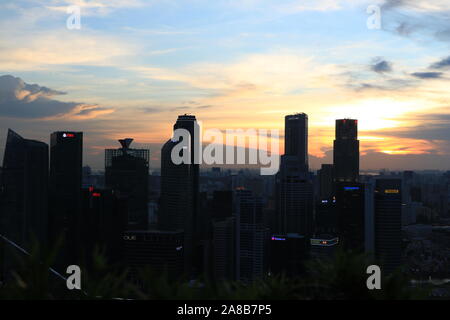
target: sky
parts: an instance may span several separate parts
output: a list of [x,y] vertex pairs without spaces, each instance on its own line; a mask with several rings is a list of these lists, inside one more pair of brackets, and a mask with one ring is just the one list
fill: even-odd
[[[119,148],[118,139],[132,136],[135,140],[132,146],[149,148],[151,152],[151,167],[158,168],[161,144],[171,137],[173,124],[179,114],[193,113],[206,129],[283,129],[285,115],[304,111],[309,117],[309,148],[311,169],[318,169],[322,163],[331,163],[335,118],[358,118],[362,169],[420,170],[425,169],[450,170],[450,4],[448,0],[101,0],[1,0],[0,5],[0,153],[3,154],[7,129],[11,128],[26,138],[48,142],[51,132],[59,130],[84,131],[84,163],[95,169],[103,169],[105,148]],[[69,28],[73,22],[73,5],[80,9],[80,28]],[[369,27],[374,16],[373,5],[380,10],[380,28]]]

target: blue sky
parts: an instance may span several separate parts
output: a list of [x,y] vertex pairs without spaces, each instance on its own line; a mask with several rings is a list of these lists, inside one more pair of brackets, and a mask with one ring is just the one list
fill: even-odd
[[[116,139],[131,136],[142,145],[150,146],[154,167],[158,166],[159,146],[170,137],[172,125],[178,114],[189,112],[195,114],[206,128],[283,128],[283,115],[295,112],[309,113],[311,163],[314,168],[331,161],[334,119],[344,117],[359,118],[363,168],[422,169],[450,169],[450,129],[448,125],[449,74],[450,4],[444,0],[427,1],[421,0],[306,0],[300,1],[234,0],[122,0],[17,0],[0,2],[0,128],[0,152],[2,152],[7,128],[11,127],[26,137],[47,141],[50,131],[64,129],[85,131],[85,163],[101,170],[104,147],[117,147]],[[81,9],[81,29],[69,30],[66,25],[70,5]],[[381,30],[367,28],[369,5],[379,6],[381,14]]]

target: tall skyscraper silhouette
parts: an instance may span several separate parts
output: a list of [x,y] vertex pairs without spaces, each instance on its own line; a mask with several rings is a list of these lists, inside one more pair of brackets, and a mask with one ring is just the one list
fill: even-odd
[[364,252],[366,239],[365,238],[365,204],[365,185],[361,183],[341,183],[336,184],[337,235],[338,233],[339,241],[345,250],[359,253]]
[[245,282],[251,282],[262,277],[266,274],[268,267],[268,244],[269,230],[263,226],[262,198],[253,195],[251,190],[237,189],[234,195],[235,215],[237,224],[236,241],[237,245],[238,261],[237,265],[238,279]]
[[401,226],[402,194],[401,188],[402,184],[401,179],[377,179],[375,186],[374,210],[375,234],[375,257],[380,264],[383,272],[388,273],[392,272],[401,265],[401,247],[402,243]]
[[334,142],[334,151],[333,155],[334,159],[335,181],[340,182],[357,182],[359,178],[359,141],[357,137],[358,125],[358,121],[351,119],[343,119],[339,120],[336,120],[336,126],[335,130],[336,136]]
[[289,115],[285,117],[285,154],[281,158],[280,170],[277,174],[277,228],[276,232],[279,234],[296,233],[306,236],[312,232],[313,206],[313,187],[308,170],[308,116],[302,112],[301,114]]
[[60,250],[57,262],[57,267],[64,268],[71,264],[76,264],[80,256],[80,229],[82,228],[80,220],[81,202],[82,173],[83,149],[83,132],[75,132],[59,131],[51,134],[50,143],[50,218],[49,216],[50,240],[53,245],[60,238],[63,242],[63,246]]
[[128,230],[146,230],[148,223],[148,182],[149,160],[149,150],[145,149],[133,149],[129,146],[134,139],[129,138],[119,140],[123,148],[115,149],[109,149],[105,150],[105,183],[106,187],[111,189],[123,196],[128,197]]
[[299,164],[299,170],[302,171],[307,172],[309,168],[308,161],[308,116],[304,113],[297,113],[299,114],[289,115],[285,116],[285,155],[290,156],[297,156]]
[[[195,230],[198,211],[199,183],[199,165],[194,163],[194,152],[191,152],[191,164],[175,164],[172,160],[171,154],[174,147],[181,142],[181,137],[179,141],[168,140],[161,149],[161,207],[159,219],[159,229],[163,230],[174,231],[184,230],[184,267],[187,274],[193,273],[194,255],[195,249],[197,242]],[[179,115],[173,129],[184,129],[189,131],[191,139],[190,144],[190,150],[194,150],[194,144],[195,136],[199,137],[198,126],[195,115]]]
[[42,142],[33,140],[25,139],[9,128],[6,144],[3,162],[3,168],[1,184],[0,188],[3,192],[3,199],[0,211],[0,233],[24,248],[29,251],[32,239],[36,241],[44,248],[47,243],[48,203],[48,145]]

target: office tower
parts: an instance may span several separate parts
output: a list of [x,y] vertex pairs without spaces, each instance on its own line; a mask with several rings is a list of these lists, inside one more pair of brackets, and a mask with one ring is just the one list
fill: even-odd
[[2,201],[0,211],[0,233],[26,250],[29,250],[33,240],[36,240],[41,247],[45,248],[47,244],[48,202],[48,145],[42,142],[25,139],[9,128],[3,160],[2,176],[0,189],[2,194]]
[[322,234],[315,237],[310,240],[311,250],[311,257],[314,259],[325,260],[329,260],[333,259],[334,255],[336,252],[339,241],[338,237],[328,234]]
[[58,240],[62,241],[62,246],[59,250],[58,257],[56,263],[58,269],[63,270],[70,264],[76,264],[80,256],[80,241],[79,237],[82,226],[80,220],[82,175],[82,162],[83,132],[65,132],[61,131],[52,133],[50,139],[50,207],[49,226],[50,232],[49,236],[51,244],[55,244]]
[[301,114],[289,115],[285,117],[285,154],[281,158],[280,169],[276,176],[276,181],[277,233],[281,234],[296,233],[306,236],[311,234],[313,226],[313,187],[308,170],[308,116],[302,112]]
[[182,231],[160,231],[154,230],[152,231],[126,231],[123,236],[123,240],[125,259],[125,264],[130,270],[129,276],[131,280],[140,284],[142,280],[139,276],[139,271],[149,267],[154,273],[156,277],[166,271],[169,280],[175,280],[182,276],[184,259],[183,261],[184,250],[183,243],[184,236]]
[[[199,184],[199,165],[194,163],[194,152],[191,152],[191,164],[175,164],[172,160],[171,154],[172,150],[179,142],[170,139],[163,146],[161,152],[161,207],[159,219],[159,229],[164,230],[175,231],[184,230],[184,246],[185,272],[189,275],[193,273],[194,257],[194,249],[197,243],[197,236],[195,230],[198,208]],[[195,137],[199,137],[198,126],[195,116],[191,115],[182,115],[178,117],[173,129],[184,129],[189,131],[191,138],[190,145],[190,150],[194,150],[194,141]]]
[[357,138],[357,120],[349,119],[343,119],[341,120],[336,120],[336,136],[334,142],[334,165],[335,181],[340,182],[357,182],[359,178],[359,141]]
[[82,206],[80,219],[82,226],[80,237],[81,241],[82,257],[82,264],[88,268],[92,266],[94,249],[100,250],[109,265],[120,262],[123,258],[122,244],[123,246],[122,236],[125,230],[127,219],[128,198],[110,189],[100,189],[92,187],[82,188]]
[[316,202],[315,220],[315,224],[314,233],[317,234],[337,234],[338,228],[338,224],[337,207],[335,198],[329,198],[325,199],[321,199]]
[[229,217],[212,221],[212,273],[214,281],[226,280],[231,281],[238,280],[236,277],[237,272],[236,268],[237,264],[237,258],[236,254],[237,250],[236,245],[236,221],[234,217]]
[[269,230],[263,226],[262,199],[254,196],[250,190],[239,189],[235,191],[235,214],[237,226],[236,229],[237,256],[238,260],[237,267],[237,278],[244,282],[251,282],[266,275],[267,270],[268,244]]
[[276,199],[277,203],[277,233],[283,234],[292,233],[297,233],[301,235],[308,236],[312,233],[313,225],[313,185],[309,178],[308,172],[301,171],[298,165],[298,156],[290,156],[282,155],[281,160],[280,170],[277,174],[277,195]]
[[308,257],[309,246],[307,238],[304,236],[296,234],[288,234],[286,235],[274,235],[270,238],[269,253],[269,268],[272,275],[284,274],[290,277],[294,277],[303,273],[305,269],[305,263]]
[[297,156],[298,160],[299,170],[303,172],[307,172],[309,167],[308,164],[308,116],[304,113],[300,113],[292,115],[287,115],[285,118],[285,155],[292,156]]
[[132,138],[120,139],[119,141],[122,147],[118,149],[105,149],[105,186],[128,198],[128,224],[127,228],[130,230],[143,230],[147,229],[148,223],[148,191],[149,177],[148,173],[149,167],[149,150],[145,149],[133,149],[129,147],[133,140]]
[[390,273],[401,266],[401,245],[402,241],[401,234],[401,210],[402,204],[401,179],[377,179],[375,187],[375,239],[375,258],[381,265],[382,271],[386,274]]
[[336,188],[337,223],[337,236],[345,251],[362,252],[365,250],[365,205],[365,188],[364,184],[358,183],[337,183]]
[[334,166],[331,164],[322,164],[321,168],[318,172],[319,186],[319,198],[322,199],[329,199],[333,197],[334,193],[333,183],[334,179]]
[[212,235],[211,252],[211,272],[214,280],[237,280],[236,275],[237,275],[236,268],[237,259],[236,254],[237,250],[236,245],[236,232],[237,228],[236,223],[236,219],[233,215],[233,191],[214,191],[210,206],[211,231]]

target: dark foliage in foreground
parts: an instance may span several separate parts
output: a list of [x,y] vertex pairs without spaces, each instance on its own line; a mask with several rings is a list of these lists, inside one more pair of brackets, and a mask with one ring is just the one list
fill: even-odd
[[356,255],[339,252],[332,261],[311,261],[307,263],[307,274],[301,277],[289,278],[283,275],[267,277],[250,284],[245,284],[238,282],[223,282],[217,283],[206,280],[199,280],[194,283],[182,280],[170,281],[166,274],[146,268],[139,270],[139,278],[144,281],[139,287],[129,282],[126,275],[129,271],[110,266],[99,250],[94,251],[93,266],[89,272],[82,271],[82,290],[68,290],[64,280],[55,276],[49,270],[55,257],[56,249],[49,252],[43,252],[36,244],[32,249],[30,256],[16,255],[18,267],[13,271],[13,279],[0,287],[0,299],[36,300],[41,299],[162,299],[170,300],[211,299],[238,300],[243,299],[254,300],[269,299],[298,300],[309,300],[318,299],[322,300],[371,299],[427,299],[430,288],[411,288],[409,278],[400,272],[382,278],[382,290],[368,290],[366,284],[367,279],[366,268],[370,263],[364,255]]

